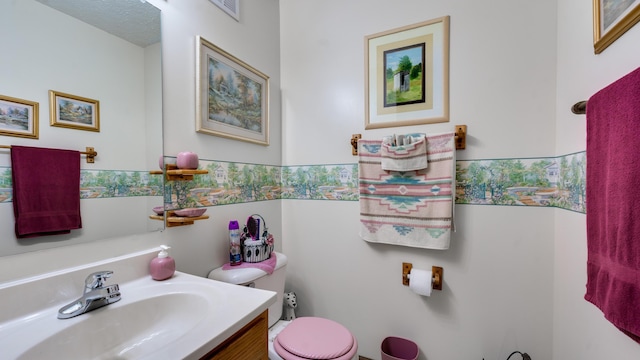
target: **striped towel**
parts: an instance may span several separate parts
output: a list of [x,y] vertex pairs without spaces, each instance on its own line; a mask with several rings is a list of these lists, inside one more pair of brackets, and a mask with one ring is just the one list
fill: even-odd
[[451,233],[453,226],[453,200],[455,184],[455,159],[454,132],[441,134],[427,135],[427,145],[428,169],[401,172],[381,170],[381,140],[358,140],[359,149],[360,237],[367,241],[424,248],[445,250],[449,248]]

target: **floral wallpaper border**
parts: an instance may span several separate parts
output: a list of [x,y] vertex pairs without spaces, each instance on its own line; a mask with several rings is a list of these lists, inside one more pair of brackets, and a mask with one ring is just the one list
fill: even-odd
[[456,166],[456,204],[504,205],[523,206],[538,206],[555,207],[582,213],[586,213],[586,151],[557,157],[541,158],[477,160],[457,161]]
[[[358,163],[291,166],[275,166],[207,160],[200,159],[200,168],[209,170],[208,174],[194,176],[193,181],[169,181],[164,186],[165,202],[168,208],[201,207],[283,199],[345,201],[358,201]],[[516,159],[460,160],[456,161],[456,204],[524,206],[555,207],[586,214],[585,192],[586,168],[586,151],[576,153],[555,157]],[[152,175],[145,171],[81,170],[81,199],[139,196],[162,196],[162,176]],[[0,168],[0,202],[11,202],[11,168]],[[172,158],[165,158],[170,162]]]
[[[94,170],[81,170],[80,178],[80,199],[146,196],[162,196],[162,177],[150,175],[148,171]],[[0,203],[12,201],[12,176],[10,167],[0,167]]]

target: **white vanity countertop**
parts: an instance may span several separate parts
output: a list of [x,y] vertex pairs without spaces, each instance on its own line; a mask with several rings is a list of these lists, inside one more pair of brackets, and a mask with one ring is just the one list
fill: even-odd
[[[67,359],[97,358],[102,359],[199,359],[251,321],[276,301],[276,293],[226,283],[178,272],[170,280],[154,281],[147,273],[148,260],[157,254],[158,248],[147,251],[98,263],[10,283],[0,284],[0,298],[4,299],[0,311],[0,344],[4,359],[30,359],[60,357]],[[114,274],[105,285],[119,284],[121,295],[120,301],[72,318],[62,320],[57,318],[58,309],[81,296],[85,276],[98,270],[113,270]]]

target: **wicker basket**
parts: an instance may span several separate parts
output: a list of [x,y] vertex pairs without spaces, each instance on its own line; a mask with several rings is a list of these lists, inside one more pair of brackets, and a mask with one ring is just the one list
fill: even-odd
[[241,238],[243,260],[244,262],[253,263],[261,262],[269,259],[274,247],[274,240],[272,235],[268,231],[263,217],[257,214],[249,216],[247,223],[260,219],[264,225],[264,231],[260,234],[253,234],[248,230],[249,226],[245,225]]
[[[254,263],[261,262],[269,259],[271,254],[273,250],[273,244],[268,244],[261,241],[260,240],[260,244],[247,244],[248,240],[243,243],[243,262]],[[259,242],[257,241],[250,241],[253,242]]]

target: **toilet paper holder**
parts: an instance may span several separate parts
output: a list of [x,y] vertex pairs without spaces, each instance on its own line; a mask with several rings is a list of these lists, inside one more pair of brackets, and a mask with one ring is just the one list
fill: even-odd
[[[436,266],[432,266],[432,290],[442,290],[443,274],[443,268]],[[412,267],[412,263],[402,263],[402,281],[403,285],[408,286],[410,281],[409,277]]]

